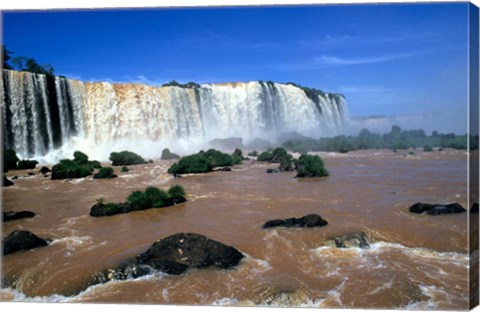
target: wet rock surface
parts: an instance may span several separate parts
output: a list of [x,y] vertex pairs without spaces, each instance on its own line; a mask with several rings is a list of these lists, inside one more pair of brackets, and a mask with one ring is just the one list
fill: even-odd
[[291,228],[296,227],[319,227],[324,226],[329,223],[320,216],[316,214],[310,214],[299,218],[277,219],[268,221],[262,226],[265,230],[266,228],[281,227],[287,227]]
[[4,211],[3,214],[3,222],[26,218],[31,218],[35,216],[35,213],[30,211]]
[[137,264],[147,264],[157,269],[169,274],[180,274],[189,268],[202,268],[211,266],[226,269],[237,266],[244,255],[234,248],[208,238],[200,234],[188,233],[179,233],[160,240],[155,243],[145,252],[137,256]]
[[20,251],[24,251],[32,249],[39,247],[47,246],[48,244],[47,240],[43,239],[28,231],[19,230],[15,230],[6,237],[3,241],[3,254],[5,255]]
[[356,233],[349,233],[344,235],[332,237],[328,239],[326,243],[329,246],[340,248],[349,248],[353,247],[362,248],[369,248],[372,241],[364,232],[360,232]]
[[199,234],[189,233],[178,233],[155,242],[147,251],[138,255],[135,260],[130,261],[123,264],[117,268],[97,273],[92,279],[91,284],[95,284],[115,279],[121,280],[129,278],[135,278],[154,273],[157,271],[172,275],[180,275],[190,268],[197,268],[216,267],[222,269],[228,269],[237,266],[244,257],[242,253],[230,246],[228,246]]
[[6,187],[14,185],[15,184],[4,176],[3,179],[3,186]]
[[447,204],[434,204],[420,203],[416,203],[409,208],[409,211],[413,213],[421,214],[425,212],[429,215],[438,215],[458,213],[467,212],[461,205],[457,203]]

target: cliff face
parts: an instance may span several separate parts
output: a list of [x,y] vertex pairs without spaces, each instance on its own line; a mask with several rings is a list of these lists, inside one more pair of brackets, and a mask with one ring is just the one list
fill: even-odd
[[256,82],[225,84],[206,84],[190,88],[174,86],[158,87],[136,84],[115,84],[103,82],[82,82],[61,77],[53,77],[23,72],[4,70],[1,88],[3,100],[2,104],[3,116],[4,146],[15,150],[24,157],[44,155],[67,144],[74,137],[99,145],[130,141],[147,140],[152,142],[193,141],[207,141],[215,138],[235,136],[247,139],[282,132],[295,131],[305,135],[321,136],[342,133],[346,116],[346,105],[342,96],[319,93],[313,95],[294,85],[265,82]]

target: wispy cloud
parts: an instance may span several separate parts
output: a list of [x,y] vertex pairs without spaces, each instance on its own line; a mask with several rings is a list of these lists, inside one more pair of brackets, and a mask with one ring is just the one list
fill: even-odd
[[358,94],[380,93],[395,93],[400,92],[405,90],[403,90],[394,88],[390,88],[378,86],[340,86],[339,89],[339,93]]
[[374,56],[362,58],[341,58],[336,56],[328,55],[324,55],[317,57],[313,59],[312,65],[352,65],[363,64],[384,62],[406,58],[414,56],[419,53],[403,53],[405,54],[384,55],[378,56]]
[[305,62],[293,62],[289,64],[281,64],[275,67],[276,69],[281,70],[287,71],[304,70],[311,70],[315,69],[332,67],[345,66],[350,66],[366,64],[379,63],[393,61],[407,58],[422,54],[424,52],[410,52],[412,53],[395,54],[377,55],[358,58],[348,58],[340,57],[332,55],[322,55],[318,57],[314,57],[310,60]]
[[376,45],[380,46],[398,43],[405,44],[409,42],[416,43],[419,41],[424,42],[434,40],[439,37],[431,34],[388,34],[390,35],[378,36],[362,36],[340,35],[335,36],[327,35],[321,38],[313,38],[310,40],[302,40],[297,43],[302,47],[327,49],[330,48],[342,48],[347,47],[350,49],[357,47],[369,45]]

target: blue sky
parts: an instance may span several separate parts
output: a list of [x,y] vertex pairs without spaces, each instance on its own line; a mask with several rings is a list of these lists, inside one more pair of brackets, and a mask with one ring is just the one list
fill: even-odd
[[280,82],[292,81],[300,84],[346,95],[350,116],[386,115],[391,116],[430,116],[428,120],[450,122],[446,130],[452,129],[460,132],[465,126],[467,91],[468,3],[415,4],[375,5],[332,5],[235,8],[198,8],[182,9],[31,12],[3,12],[3,43],[17,55],[32,56],[40,62],[53,64],[57,74],[88,81],[138,82],[158,85],[173,79],[183,82],[192,81],[203,83],[210,82],[269,80]]

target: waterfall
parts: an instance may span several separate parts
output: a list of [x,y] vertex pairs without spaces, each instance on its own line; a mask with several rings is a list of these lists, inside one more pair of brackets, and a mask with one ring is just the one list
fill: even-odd
[[267,137],[284,132],[297,132],[304,135],[315,137],[340,134],[343,130],[347,113],[344,98],[338,95],[319,92],[312,94],[294,85],[260,81],[241,83],[206,84],[196,87],[185,87],[173,86],[157,87],[138,84],[127,84],[100,82],[85,82],[59,77],[7,70],[3,70],[0,88],[2,101],[4,148],[12,148],[23,158],[40,157],[54,152],[70,157],[66,150],[83,148],[87,153],[103,147],[130,146],[135,147],[144,142],[151,147],[157,144],[203,142],[216,138],[236,136],[251,139],[258,137]]

